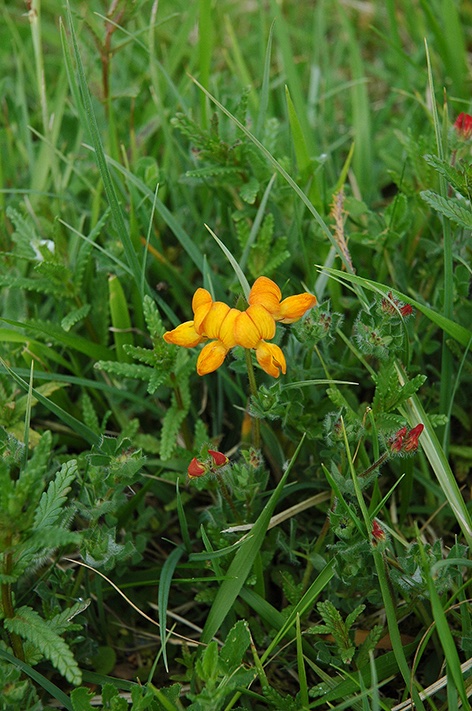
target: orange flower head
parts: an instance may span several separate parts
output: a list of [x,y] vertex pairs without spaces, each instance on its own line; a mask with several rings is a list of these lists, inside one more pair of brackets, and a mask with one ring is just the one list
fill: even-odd
[[275,334],[275,321],[265,307],[260,304],[252,304],[235,319],[234,332],[237,343],[245,348],[255,350],[257,360],[262,369],[270,375],[277,378],[281,372],[285,374],[286,370],[286,362],[282,351],[277,345],[268,343],[265,339],[271,339]]
[[172,344],[187,348],[192,348],[207,339],[205,335],[202,331],[202,323],[211,308],[213,303],[212,298],[209,292],[203,288],[199,288],[195,293],[192,302],[192,307],[194,314],[194,320],[183,323],[171,331],[166,332],[163,337],[166,342]]
[[264,276],[260,276],[254,283],[250,291],[248,301],[251,306],[257,304],[262,306],[271,314],[275,321],[288,324],[298,320],[310,309],[316,305],[317,301],[315,296],[306,292],[281,300],[282,295],[278,286],[270,279]]
[[200,327],[206,337],[213,340],[206,344],[200,353],[197,362],[197,374],[204,375],[213,372],[221,366],[229,350],[237,345],[234,333],[234,325],[236,318],[242,313],[237,309],[232,309],[222,302],[213,302]]

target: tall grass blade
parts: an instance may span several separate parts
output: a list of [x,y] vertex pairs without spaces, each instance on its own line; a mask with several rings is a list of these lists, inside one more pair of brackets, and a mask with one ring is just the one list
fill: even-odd
[[[141,290],[141,266],[124,219],[123,212],[109,171],[96,116],[93,106],[92,99],[88,86],[78,44],[69,3],[67,7],[68,21],[77,73],[77,80],[80,91],[81,101],[87,121],[87,126],[94,150],[97,164],[111,211],[112,217],[118,236],[122,242],[125,254],[138,290]],[[140,293],[142,299],[145,293]]]
[[166,648],[166,629],[167,611],[170,589],[172,582],[174,572],[177,564],[184,552],[184,547],[178,547],[173,550],[164,563],[162,567],[159,583],[158,596],[159,624],[161,641],[162,655],[166,670],[168,670],[168,664]]

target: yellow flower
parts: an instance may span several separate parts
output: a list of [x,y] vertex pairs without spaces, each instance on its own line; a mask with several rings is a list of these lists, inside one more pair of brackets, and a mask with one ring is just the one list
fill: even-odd
[[236,309],[232,309],[223,302],[213,302],[210,294],[207,290],[200,288],[195,292],[192,302],[192,307],[194,314],[194,320],[183,323],[175,329],[164,334],[164,340],[169,343],[187,348],[191,348],[211,338],[211,342],[206,344],[200,353],[197,362],[197,374],[203,375],[213,372],[222,364],[228,351],[236,345],[233,329],[234,320],[241,312]]
[[215,339],[205,345],[201,351],[197,360],[197,374],[204,375],[214,371],[221,366],[229,350],[237,344],[234,335],[234,322],[241,312],[237,309],[231,308],[222,302],[214,302],[202,323],[201,328],[207,338]]
[[202,330],[202,324],[213,303],[212,297],[208,291],[202,288],[198,288],[195,293],[192,300],[192,309],[194,313],[194,320],[185,322],[181,324],[173,330],[166,332],[163,336],[164,340],[168,343],[188,348],[192,348],[207,339]]
[[275,321],[288,324],[298,320],[310,309],[317,304],[317,300],[315,296],[306,292],[296,295],[288,297],[281,301],[282,294],[277,284],[267,277],[261,276],[254,283],[250,291],[248,300],[250,305],[261,305],[270,313]]
[[237,344],[247,349],[255,349],[256,357],[261,368],[270,375],[277,378],[281,372],[286,374],[286,362],[282,351],[277,345],[268,343],[265,341],[274,337],[276,327],[274,319],[265,307],[259,304],[249,305],[247,310],[237,316],[234,323],[234,334]]
[[197,374],[204,375],[212,372],[221,366],[229,350],[236,346],[254,350],[259,364],[264,371],[276,378],[282,373],[286,374],[286,363],[284,355],[279,346],[266,342],[275,336],[276,322],[291,323],[301,318],[305,312],[317,303],[316,297],[306,292],[281,300],[281,290],[271,279],[262,276],[257,279],[250,291],[248,308],[243,312],[222,302],[214,302],[209,292],[201,288],[197,289],[192,300],[193,320],[183,323],[173,330],[165,333],[163,337],[166,342],[188,348],[194,347],[205,341],[209,340],[202,349],[197,360]]

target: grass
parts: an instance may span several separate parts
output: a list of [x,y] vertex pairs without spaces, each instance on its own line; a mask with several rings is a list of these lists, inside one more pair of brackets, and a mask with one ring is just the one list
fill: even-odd
[[[232,709],[470,709],[471,599],[470,408],[471,386],[471,136],[453,126],[459,112],[470,113],[468,48],[472,39],[472,15],[468,6],[449,1],[271,3],[78,1],[34,0],[26,7],[1,1],[2,115],[0,122],[0,454],[0,699],[7,711],[126,709],[228,711]],[[261,275],[272,279],[286,298],[309,291],[319,298],[315,307],[277,327],[267,311],[251,308],[257,339],[234,346],[216,371],[197,376],[207,349],[177,347],[162,336],[193,317],[192,297],[202,286],[214,299],[244,312],[252,285]],[[223,335],[209,323],[213,310],[202,326],[211,340]]]

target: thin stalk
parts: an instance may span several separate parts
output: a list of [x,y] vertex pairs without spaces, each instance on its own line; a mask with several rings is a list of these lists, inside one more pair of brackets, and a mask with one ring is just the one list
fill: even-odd
[[[1,588],[1,595],[4,617],[11,620],[15,615],[12,598],[11,583],[2,583]],[[14,632],[9,632],[9,637],[14,655],[21,661],[25,661],[25,659],[22,641],[18,634]],[[9,576],[11,574],[12,566],[12,554],[7,552],[4,556],[4,570],[5,576]],[[11,537],[8,537],[5,548],[8,548],[11,542]]]
[[[251,351],[247,348],[245,351],[246,363],[248,374],[250,392],[253,397],[257,397],[258,392],[257,387],[254,369],[251,356]],[[255,417],[253,419],[252,435],[253,445],[255,449],[260,449],[261,438],[260,433],[260,423],[259,418]]]
[[240,523],[241,521],[240,517],[235,507],[228,488],[226,484],[221,476],[220,472],[215,471],[215,475],[217,479],[221,492],[224,498],[228,504],[232,512],[236,522]]

